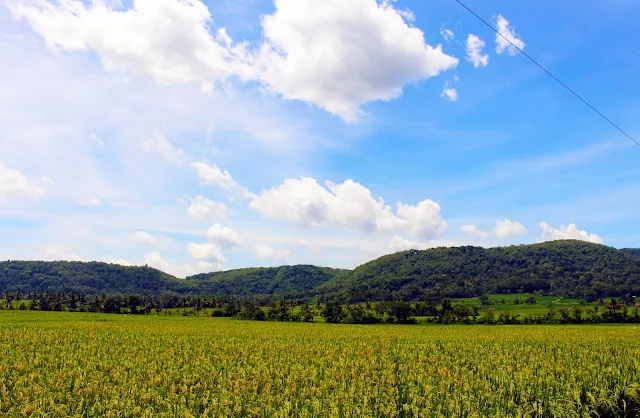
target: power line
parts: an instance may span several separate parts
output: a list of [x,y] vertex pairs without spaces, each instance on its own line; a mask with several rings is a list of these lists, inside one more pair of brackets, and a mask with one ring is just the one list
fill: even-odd
[[498,35],[508,42],[522,54],[536,65],[581,101],[596,113],[637,145],[640,146],[640,143],[632,137],[598,110],[550,72],[510,40],[504,36],[490,24],[467,6],[459,0],[454,0],[481,21]]

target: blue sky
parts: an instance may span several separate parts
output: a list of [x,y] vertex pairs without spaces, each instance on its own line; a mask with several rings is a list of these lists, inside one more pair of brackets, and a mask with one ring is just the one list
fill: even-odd
[[[217,1],[179,0],[94,1],[0,0],[0,211],[0,259],[94,260],[150,265],[182,277],[194,273],[247,266],[306,263],[349,268],[383,254],[405,249],[457,245],[495,246],[574,238],[620,247],[640,247],[640,149],[522,56],[496,41],[496,35],[454,1],[290,0]],[[640,87],[637,22],[640,6],[635,0],[591,1],[588,8],[578,1],[511,2],[468,0],[468,5],[633,136],[639,138]]]

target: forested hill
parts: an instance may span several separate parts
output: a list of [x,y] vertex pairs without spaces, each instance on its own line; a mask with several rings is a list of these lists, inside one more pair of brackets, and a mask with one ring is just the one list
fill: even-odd
[[385,256],[358,267],[350,273],[338,276],[320,287],[318,291],[328,297],[338,296],[346,301],[385,300],[393,299],[418,300],[426,297],[471,297],[486,293],[515,293],[541,291],[552,295],[580,297],[591,299],[603,296],[617,296],[629,293],[640,294],[640,260],[612,247],[578,241],[556,241],[538,244],[484,249],[479,247],[438,248],[422,251],[406,251]]
[[620,250],[634,257],[636,257],[640,258],[640,248],[626,248]]
[[99,262],[35,261],[7,261],[0,263],[0,292],[14,292],[19,290],[23,293],[37,291],[75,293],[91,295],[108,294],[157,294],[171,292],[185,294],[196,290],[190,283],[149,267],[125,266]]
[[49,291],[92,295],[111,294],[178,294],[236,296],[240,297],[269,296],[292,298],[309,298],[319,294],[324,301],[336,297],[345,301],[408,300],[420,300],[426,297],[471,297],[486,293],[515,293],[541,291],[547,294],[593,299],[604,296],[640,295],[640,259],[629,254],[638,255],[638,250],[619,250],[606,246],[578,241],[556,241],[539,244],[492,248],[470,247],[440,248],[421,251],[411,250],[385,256],[360,266],[351,271],[305,265],[264,268],[249,268],[204,274],[179,279],[149,267],[129,267],[97,262],[64,262],[20,261],[0,262],[0,292],[16,292]]
[[247,268],[204,274],[188,277],[187,281],[198,282],[198,288],[206,294],[217,295],[254,296],[259,295],[279,295],[283,297],[303,297],[312,295],[314,289],[345,270],[309,265],[297,265],[266,268]]
[[9,261],[0,263],[0,293],[20,291],[24,293],[36,291],[75,293],[90,295],[115,294],[129,295],[134,294],[156,295],[169,293],[182,294],[199,294],[233,296],[265,296],[302,297],[312,294],[311,290],[332,278],[343,270],[304,265],[267,268],[250,268],[198,275],[190,277],[186,280],[177,278],[149,267],[123,266],[98,262],[36,261]]

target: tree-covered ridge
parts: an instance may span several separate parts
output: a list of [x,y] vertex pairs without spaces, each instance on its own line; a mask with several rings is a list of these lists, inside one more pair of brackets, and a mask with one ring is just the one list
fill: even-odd
[[190,276],[187,280],[179,279],[149,267],[128,267],[106,263],[22,261],[0,262],[0,292],[59,292],[92,295],[161,295],[166,294],[280,298],[309,299],[317,295],[326,301],[335,297],[348,302],[404,300],[409,301],[445,298],[475,297],[485,293],[527,293],[540,292],[550,295],[584,298],[590,300],[601,297],[640,295],[640,259],[631,256],[628,250],[622,251],[606,246],[578,241],[557,241],[539,244],[492,248],[469,247],[439,248],[421,251],[411,250],[385,256],[358,267],[354,271],[304,265],[263,268],[248,268]]
[[337,296],[344,300],[354,302],[370,300],[418,300],[428,297],[472,297],[487,293],[531,293],[537,291],[560,296],[581,297],[591,299],[602,296],[619,296],[629,293],[640,294],[640,261],[619,250],[606,246],[578,241],[557,241],[531,245],[491,248],[471,247],[439,248],[421,251],[411,250],[385,256],[358,267],[350,273],[340,275],[320,287],[319,291],[328,297]]
[[331,279],[344,270],[308,265],[297,265],[295,266],[287,266],[264,268],[247,268],[204,274],[188,277],[187,281],[196,281],[203,294],[218,295],[250,296],[277,295],[283,297],[307,297],[313,295],[314,289]]
[[37,261],[6,261],[0,263],[0,292],[11,292],[20,291],[24,293],[45,291],[50,292],[61,292],[91,295],[108,294],[118,294],[122,295],[176,293],[184,294],[197,292],[197,288],[193,284],[149,267],[127,266],[99,262]]
[[626,248],[620,250],[634,257],[636,257],[640,258],[640,248]]

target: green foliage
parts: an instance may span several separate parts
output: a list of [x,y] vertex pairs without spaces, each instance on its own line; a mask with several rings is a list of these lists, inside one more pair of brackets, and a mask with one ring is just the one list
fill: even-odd
[[627,253],[627,254],[637,258],[640,258],[640,248],[624,248],[626,249],[621,249],[621,251]]
[[628,294],[640,294],[640,261],[619,250],[606,246],[579,241],[557,241],[538,244],[485,249],[478,247],[439,248],[422,251],[411,250],[385,256],[358,267],[352,271],[339,274],[331,280],[319,287],[318,291],[332,298],[337,297],[344,301],[355,302],[370,300],[422,300],[447,297],[456,298],[475,297],[487,293],[498,294],[539,292],[543,294],[581,298],[591,301],[603,296],[622,296]]
[[126,266],[97,262],[77,262],[57,261],[53,262],[33,261],[8,261],[0,263],[0,293],[21,291],[25,293],[30,292],[57,292],[74,293],[90,295],[109,294],[118,294],[122,295],[145,294],[178,293],[182,294],[197,293],[197,287],[192,283],[174,277],[150,267]]
[[257,296],[276,296],[284,298],[297,298],[310,296],[316,287],[331,279],[343,270],[307,265],[298,265],[296,266],[288,266],[265,268],[247,268],[204,274],[188,277],[187,281],[196,285],[202,294],[215,295],[231,295],[240,297]]

